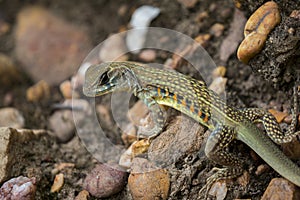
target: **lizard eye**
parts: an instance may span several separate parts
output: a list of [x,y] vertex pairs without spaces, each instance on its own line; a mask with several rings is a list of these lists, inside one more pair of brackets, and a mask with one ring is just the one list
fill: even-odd
[[109,82],[109,78],[107,72],[105,72],[100,76],[99,80],[99,84],[102,85],[103,85]]

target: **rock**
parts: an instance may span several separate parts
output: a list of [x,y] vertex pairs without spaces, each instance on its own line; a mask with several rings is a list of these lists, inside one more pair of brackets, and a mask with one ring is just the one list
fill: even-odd
[[119,192],[124,188],[127,178],[127,173],[123,170],[117,165],[99,164],[92,170],[92,171],[88,173],[85,179],[83,184],[83,188],[89,192],[92,196],[99,198],[103,198],[108,197]]
[[27,101],[34,102],[36,102],[49,99],[50,95],[50,87],[46,81],[42,80],[40,81],[31,87],[27,89],[26,94]]
[[33,6],[21,10],[17,17],[17,24],[15,32],[15,49],[17,58],[27,72],[35,81],[44,80],[51,85],[56,85],[72,75],[76,71],[80,64],[91,48],[90,42],[87,34],[83,31],[82,27],[78,27],[69,23],[41,7]]
[[213,90],[213,91],[219,95],[221,95],[225,93],[225,89],[227,81],[227,78],[220,77],[216,77],[218,78],[215,78],[209,86],[209,89]]
[[155,138],[150,145],[148,152],[148,157],[151,162],[159,164],[165,166],[175,163],[181,158],[188,155],[199,151],[202,142],[205,129],[193,120],[187,117],[182,115],[175,118],[168,126],[165,131]]
[[20,177],[10,179],[10,180],[4,183],[0,189],[0,199],[5,200],[33,200],[35,199],[36,185],[36,179],[34,178],[29,178],[22,176],[18,176]]
[[154,50],[148,49],[147,50],[143,50],[139,55],[139,59],[143,60],[141,61],[149,62],[154,61],[156,57],[156,52]]
[[189,8],[193,8],[196,4],[198,1],[199,0],[176,0],[184,6],[184,7]]
[[2,182],[10,176],[12,172],[12,166],[17,163],[19,158],[23,156],[21,152],[19,152],[17,148],[17,144],[21,143],[30,139],[31,138],[35,137],[35,135],[33,134],[22,134],[15,130],[16,129],[5,127],[0,127],[0,182]]
[[275,178],[273,179],[272,179],[262,197],[261,200],[270,200],[270,199],[274,200],[278,200],[282,199],[287,200],[293,200],[300,199],[300,190],[295,185],[291,183],[287,180],[283,178]]
[[[67,80],[63,82],[62,82],[59,87],[60,91],[65,99],[71,99],[72,97],[72,88],[71,81]],[[79,97],[79,96],[78,92],[74,97],[77,98],[75,97]]]
[[1,88],[11,88],[11,86],[20,82],[22,78],[22,77],[19,71],[16,67],[14,63],[9,57],[5,55],[0,53],[0,82]]
[[122,133],[122,136],[121,137],[125,145],[125,146],[129,146],[130,145],[135,141],[137,140],[137,130],[135,126],[131,123],[128,123],[124,129]]
[[8,108],[1,108],[0,111],[0,127],[5,127],[20,128],[24,127],[25,121],[25,120],[22,114],[17,109],[10,107],[6,107]]
[[71,110],[59,110],[55,112],[54,112],[49,119],[49,128],[54,131],[52,136],[56,137],[60,143],[61,142],[64,143],[69,141],[74,135],[75,126],[73,118],[73,115]]
[[146,153],[148,151],[150,144],[149,139],[144,139],[137,141],[132,144],[132,157],[135,157],[142,154]]
[[52,186],[51,185],[51,189],[50,192],[52,193],[60,191],[64,183],[64,175],[61,173],[56,175]]
[[216,198],[216,200],[221,200],[225,199],[228,190],[226,185],[226,181],[222,180],[215,182],[212,186],[209,191],[209,195],[215,196]]
[[128,111],[128,115],[127,115],[131,122],[135,125],[142,125],[141,122],[141,120],[145,118],[149,112],[148,107],[143,103],[144,102],[140,100],[136,102],[132,108]]
[[49,125],[49,128],[54,131],[50,134],[57,138],[59,142],[65,143],[66,142],[73,138],[74,134],[75,126],[74,121],[75,121],[77,125],[79,123],[86,118],[86,116],[91,114],[92,110],[89,104],[86,100],[80,99],[66,99],[63,104],[61,104],[57,105],[57,108],[61,108],[61,110],[58,110],[53,113],[50,117],[48,121]]
[[167,199],[170,185],[170,180],[168,172],[166,170],[157,168],[151,163],[145,159],[141,158],[134,158],[133,161],[132,170],[130,175],[128,179],[128,184],[130,192],[134,200],[145,200],[160,199],[164,200]]
[[214,78],[219,77],[224,77],[226,72],[226,67],[224,66],[219,66],[213,70],[212,74]]
[[238,59],[243,62],[246,63],[257,54],[261,51],[266,41],[268,35],[274,27],[280,23],[281,18],[277,3],[270,1],[264,4],[260,7],[251,15],[246,24],[244,30],[244,34],[245,38],[240,45],[237,52]]
[[88,200],[89,195],[88,191],[84,190],[80,191],[79,193],[75,198],[75,200]]
[[127,169],[129,169],[132,165],[132,145],[125,151],[124,151],[120,157],[119,161],[119,165],[124,168]]
[[237,179],[238,183],[244,187],[244,188],[249,184],[250,178],[250,174],[246,171],[244,171],[241,177],[240,175]]
[[256,170],[255,173],[257,176],[258,176],[270,169],[270,167],[268,165],[264,164],[260,165],[259,165]]
[[220,37],[223,33],[224,29],[224,25],[219,23],[215,23],[210,29],[210,33],[216,37]]
[[206,47],[208,44],[209,39],[210,41],[211,35],[209,34],[202,34],[198,35],[195,39],[195,41],[199,43],[201,46]]

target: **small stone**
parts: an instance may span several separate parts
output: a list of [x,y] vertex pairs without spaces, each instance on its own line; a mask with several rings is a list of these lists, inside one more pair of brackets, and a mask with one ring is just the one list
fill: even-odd
[[121,137],[125,145],[125,146],[129,146],[130,145],[135,141],[137,140],[137,130],[135,126],[131,123],[128,123],[124,129],[123,133],[122,131],[122,135]]
[[79,193],[75,198],[75,200],[88,200],[89,194],[90,193],[86,190],[83,190],[79,192]]
[[209,39],[210,41],[211,35],[209,34],[202,34],[198,35],[195,39],[195,41],[199,43],[201,46],[206,47],[208,44]]
[[220,37],[223,33],[224,29],[224,25],[219,23],[215,23],[210,29],[210,33],[216,37]]
[[199,0],[176,0],[184,6],[184,7],[189,8],[193,8],[196,4],[198,1]]
[[264,164],[258,166],[256,171],[255,172],[256,175],[258,176],[269,170],[270,168],[268,165]]
[[141,51],[139,55],[139,59],[143,60],[141,61],[149,62],[154,61],[156,57],[156,52],[154,50],[148,49],[146,50]]
[[224,77],[226,72],[226,67],[224,66],[218,66],[218,67],[214,69],[212,73],[213,77]]
[[212,186],[209,191],[209,195],[215,196],[217,200],[221,200],[225,199],[225,198],[227,194],[228,188],[227,190],[226,182],[225,180],[221,180],[216,182],[212,185]]
[[3,184],[0,189],[0,199],[5,200],[33,200],[35,199],[36,185],[36,179],[34,178],[29,178],[22,176],[20,176],[16,178],[13,178]]
[[281,112],[273,109],[269,109],[268,111],[275,117],[277,122],[280,123],[281,123],[286,116],[288,116],[288,113]]
[[52,186],[50,192],[52,193],[60,191],[63,186],[64,182],[64,175],[61,173],[56,175]]
[[75,126],[74,124],[73,115],[71,110],[60,110],[56,111],[50,116],[49,121],[49,127],[52,131],[53,130],[52,136],[56,137],[60,143],[61,142],[64,143],[70,140],[74,135]]
[[[71,99],[72,97],[72,88],[71,81],[67,80],[63,82],[62,82],[59,87],[60,89],[60,91],[65,99]],[[78,96],[78,95],[79,94],[75,95]]]
[[22,77],[20,72],[17,69],[13,61],[7,56],[1,53],[0,54],[0,82],[1,88],[11,88],[12,85],[17,84],[21,81]]
[[23,116],[20,111],[16,109],[11,107],[6,107],[8,108],[1,108],[0,111],[0,126],[3,127],[21,128],[23,128],[25,124],[25,120]]
[[202,22],[209,17],[208,12],[206,11],[202,11],[204,12],[199,13],[196,18],[196,22],[197,21],[201,23]]
[[65,80],[77,71],[78,67],[91,48],[91,43],[88,36],[82,27],[76,26],[60,18],[42,7],[34,6],[23,8],[18,14],[17,19],[17,23],[15,31],[15,49],[17,58],[27,72],[35,81],[44,80],[51,85],[56,85]]
[[136,142],[132,144],[132,157],[135,157],[141,154],[143,154],[147,152],[149,148],[150,144],[149,140],[147,139],[141,139],[143,140],[136,141]]
[[89,192],[92,196],[99,198],[103,198],[108,197],[121,191],[124,187],[126,183],[127,177],[127,173],[123,170],[117,165],[99,164],[92,170],[92,171],[88,173],[85,179],[83,184],[83,188]]
[[219,95],[223,94],[225,91],[225,87],[227,82],[227,78],[220,77],[216,77],[218,78],[215,78],[211,84],[210,83],[209,89],[213,90],[213,91]]
[[241,177],[240,175],[237,179],[238,183],[244,187],[244,188],[249,184],[250,178],[250,174],[246,171],[244,171]]
[[144,101],[138,100],[134,105],[128,112],[128,117],[133,124],[138,126],[142,125],[141,122],[142,119],[146,117],[149,112],[148,107],[142,102]]
[[295,185],[291,183],[287,180],[283,178],[276,178],[272,179],[262,197],[261,200],[265,200],[276,199],[281,200],[279,199],[289,200],[293,200],[300,199],[300,190]]
[[46,81],[42,80],[40,81],[31,87],[27,89],[26,94],[27,101],[34,102],[36,102],[49,99],[50,97],[50,87]]
[[290,13],[290,17],[298,19],[300,19],[300,10],[293,10],[291,14]]
[[132,165],[132,144],[125,152],[124,151],[120,157],[119,162],[119,164],[120,166],[126,169],[129,169]]
[[145,159],[141,158],[133,158],[133,164],[131,173],[128,179],[128,184],[130,192],[134,200],[145,200],[160,199],[164,200],[167,199],[170,186],[170,180],[168,172],[166,170],[157,168],[151,163]]

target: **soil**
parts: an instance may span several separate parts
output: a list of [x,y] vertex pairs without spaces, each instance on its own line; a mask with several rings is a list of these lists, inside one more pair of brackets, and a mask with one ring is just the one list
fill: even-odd
[[[286,57],[290,62],[281,61],[276,67],[281,72],[276,74],[276,83],[268,77],[273,71],[267,67],[275,55],[270,53],[279,49],[277,45],[268,41],[262,52],[247,65],[239,61],[234,52],[226,62],[221,62],[219,49],[222,42],[229,33],[230,25],[233,19],[233,13],[236,8],[232,0],[200,0],[191,8],[186,8],[176,1],[162,0],[149,0],[133,1],[117,0],[113,1],[97,0],[86,1],[82,0],[67,1],[55,0],[28,0],[22,1],[14,0],[0,1],[0,17],[10,24],[11,30],[0,38],[0,52],[4,53],[15,60],[14,43],[14,29],[17,13],[24,7],[30,5],[40,5],[44,7],[70,22],[87,27],[94,46],[106,39],[111,33],[115,33],[127,26],[133,11],[141,5],[151,5],[160,8],[161,14],[151,22],[151,26],[169,28],[183,33],[194,38],[201,33],[209,33],[209,29],[216,23],[224,25],[224,33],[219,37],[212,37],[205,48],[217,65],[225,65],[227,70],[225,76],[228,80],[226,87],[228,104],[237,107],[257,107],[268,109],[276,107],[277,110],[289,111],[293,85],[300,84],[296,81],[300,74],[294,73],[297,63],[299,69],[299,43],[300,23],[287,18],[292,10],[300,10],[300,3],[295,1],[292,6],[287,0],[279,4],[286,23],[276,28],[272,34],[272,38],[281,38],[281,31],[288,26],[293,26],[298,35],[297,43],[292,47],[297,49]],[[75,136],[68,144],[60,144],[55,141],[47,142],[47,157],[41,162],[40,148],[24,147],[29,153],[27,164],[32,171],[39,171],[39,180],[36,199],[72,199],[82,190],[80,182],[85,177],[87,172],[94,166],[95,162],[91,156],[79,142],[79,138]],[[52,106],[63,101],[63,98],[59,91],[58,86],[51,88],[52,95],[50,99],[37,103],[29,103],[26,99],[26,89],[34,83],[18,64],[24,78],[20,82],[0,91],[0,97],[4,97],[8,92],[12,94],[14,98],[11,106],[16,108],[22,112],[26,120],[25,127],[29,129],[48,129],[48,118],[54,111]],[[272,169],[260,176],[256,176],[254,169],[264,161],[256,160],[249,164],[252,168],[250,175],[250,182],[244,189],[235,183],[230,186],[226,199],[260,199],[267,186],[272,178],[278,176]],[[60,193],[49,193],[54,177],[51,171],[55,163],[63,162],[75,163],[75,169],[64,171],[67,175],[67,182]],[[247,18],[264,1],[236,0],[242,4],[241,8]],[[198,160],[190,163],[192,170],[203,169],[207,171],[213,167],[213,163],[207,160],[203,163]],[[172,199],[181,199],[185,197],[197,197],[197,190],[200,186],[190,185],[181,185],[182,188],[191,188],[191,194],[185,195],[179,193],[172,196]],[[237,141],[234,148],[247,155],[247,160],[251,160],[250,149]],[[123,199],[128,197],[128,189],[124,189],[122,192],[107,199]],[[195,20],[199,14],[207,10],[209,15],[200,25]],[[179,67],[177,70],[190,75],[194,73],[191,67],[183,68]],[[126,13],[122,16],[116,14],[122,6],[126,7]],[[109,105],[109,96],[101,100],[102,104]],[[110,127],[111,132],[121,133],[116,127]],[[0,107],[5,107],[4,98],[0,98]],[[30,174],[27,169],[22,174],[26,175]],[[92,197],[89,199],[98,199]],[[193,179],[197,178],[196,174]],[[136,59],[133,55],[132,59]]]

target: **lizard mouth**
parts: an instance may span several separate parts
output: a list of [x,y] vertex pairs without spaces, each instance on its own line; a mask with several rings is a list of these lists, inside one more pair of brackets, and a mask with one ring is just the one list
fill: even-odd
[[83,90],[84,95],[88,96],[89,97],[94,97],[102,95],[107,93],[112,92],[115,87],[115,85],[110,83],[111,84],[107,84],[99,86],[85,87],[84,85]]

